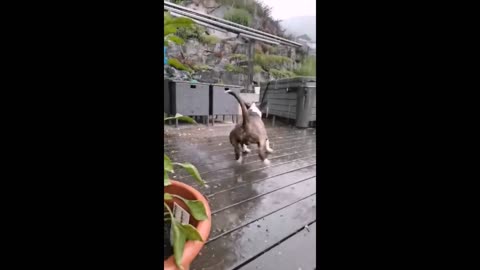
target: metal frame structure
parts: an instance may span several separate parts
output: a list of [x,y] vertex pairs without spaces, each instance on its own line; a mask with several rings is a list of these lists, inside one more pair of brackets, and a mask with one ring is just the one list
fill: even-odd
[[224,32],[229,32],[236,33],[238,37],[242,37],[247,40],[249,45],[247,50],[248,62],[249,60],[248,69],[248,79],[244,88],[248,91],[252,91],[253,73],[253,62],[255,50],[254,49],[254,42],[259,41],[275,45],[283,45],[293,47],[302,47],[302,44],[280,37],[245,26],[236,23],[203,13],[166,1],[164,1],[164,10],[169,11],[172,16],[181,17],[187,17],[191,19],[196,23],[200,25]]

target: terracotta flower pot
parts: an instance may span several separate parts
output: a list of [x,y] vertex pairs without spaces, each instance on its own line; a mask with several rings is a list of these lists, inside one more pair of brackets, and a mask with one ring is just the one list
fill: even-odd
[[[168,186],[164,187],[164,192],[177,195],[189,200],[200,200],[204,205],[208,219],[199,222],[192,217],[190,217],[190,224],[198,230],[204,242],[196,241],[187,241],[185,244],[183,255],[181,263],[185,270],[188,270],[190,265],[199,253],[205,242],[209,236],[211,228],[211,212],[207,200],[202,194],[192,187],[180,182],[172,180],[172,184]],[[179,270],[175,263],[174,257],[173,255],[164,261],[164,270]],[[188,211],[188,207],[180,199],[174,198],[173,201],[183,208]],[[167,200],[167,204],[173,209],[173,202]]]

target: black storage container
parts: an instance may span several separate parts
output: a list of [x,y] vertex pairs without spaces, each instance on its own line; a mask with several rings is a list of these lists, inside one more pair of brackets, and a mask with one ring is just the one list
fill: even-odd
[[268,112],[270,115],[277,116],[289,119],[294,119],[296,127],[304,128],[308,127],[310,123],[316,121],[316,77],[294,77],[296,78],[291,78],[272,81],[268,83],[261,83],[260,100],[268,103]]
[[240,95],[241,86],[231,85],[226,85],[214,84],[210,86],[210,115],[238,115],[239,109],[239,104],[237,100],[231,95],[225,92],[228,90],[231,90]]
[[202,83],[194,83],[182,81],[170,81],[169,85],[170,105],[170,114],[174,115],[178,113],[183,115],[190,116],[209,116],[209,85]]

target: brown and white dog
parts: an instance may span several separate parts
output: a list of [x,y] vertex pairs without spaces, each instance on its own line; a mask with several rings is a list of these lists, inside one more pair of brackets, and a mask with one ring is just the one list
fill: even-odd
[[251,143],[258,145],[258,152],[260,159],[267,165],[271,163],[267,158],[267,153],[273,152],[269,145],[269,141],[265,127],[261,117],[262,117],[262,113],[254,103],[251,104],[248,109],[244,101],[234,92],[228,90],[225,92],[235,97],[241,106],[242,116],[242,124],[238,124],[230,133],[230,141],[234,148],[236,160],[240,163],[242,162],[242,152],[249,153],[251,150],[246,147]]

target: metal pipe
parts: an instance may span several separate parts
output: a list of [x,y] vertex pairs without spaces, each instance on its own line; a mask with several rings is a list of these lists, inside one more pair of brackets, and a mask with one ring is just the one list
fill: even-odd
[[240,33],[239,36],[243,36],[243,37],[257,40],[268,43],[275,45],[279,45],[280,44],[276,41],[269,40],[255,37],[247,34]]
[[224,22],[226,24],[240,28],[256,33],[268,36],[272,38],[278,39],[288,43],[291,43],[292,45],[301,46],[301,44],[287,39],[283,38],[267,33],[239,24],[223,19],[210,15],[202,13],[192,9],[187,8],[183,6],[164,1],[164,6],[165,4],[168,6],[172,7],[189,12],[202,16],[207,18],[216,20],[220,22]]
[[232,32],[250,35],[252,39],[253,38],[261,38],[266,40],[270,40],[273,42],[277,42],[285,44],[284,42],[268,38],[264,36],[258,34],[250,33],[249,32],[232,26],[226,25],[222,23],[204,18],[178,10],[174,8],[166,7],[164,5],[164,10],[168,10],[168,11],[180,14],[190,18],[199,20],[199,21],[215,25],[216,26],[223,28]]
[[178,5],[164,1],[164,9],[168,8],[167,7],[176,9],[180,11],[184,11],[184,12],[203,17],[207,20],[213,20],[220,24],[222,23],[226,26],[234,27],[238,29],[243,30],[243,32],[247,31],[252,32],[246,34],[254,34],[261,35],[265,36],[262,38],[270,38],[280,42],[281,43],[287,43],[286,45],[301,47],[302,45],[299,43],[283,38],[267,33],[248,27],[235,23],[213,16],[206,14]]

